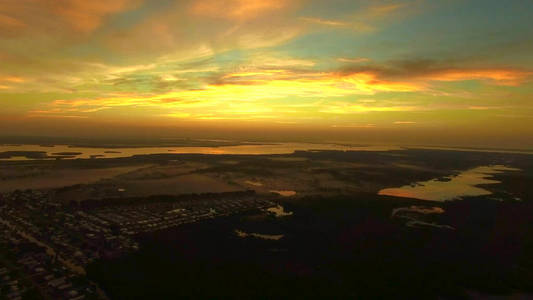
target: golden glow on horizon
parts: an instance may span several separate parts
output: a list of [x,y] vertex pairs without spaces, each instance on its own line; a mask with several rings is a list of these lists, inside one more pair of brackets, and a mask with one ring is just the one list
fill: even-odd
[[[224,119],[231,119],[231,114],[237,119],[254,119],[275,118],[275,115],[265,115],[265,113],[276,113],[268,99],[295,97],[309,98],[314,97],[332,98],[353,95],[371,95],[381,91],[408,92],[417,91],[423,89],[423,85],[410,83],[379,81],[373,73],[359,73],[346,75],[330,74],[315,74],[307,78],[301,78],[283,79],[288,76],[283,70],[275,70],[271,72],[255,72],[230,74],[225,77],[235,78],[252,77],[251,79],[240,82],[208,85],[201,89],[193,90],[177,91],[156,95],[146,96],[122,95],[95,99],[57,100],[52,103],[52,108],[45,110],[35,110],[32,114],[52,114],[70,112],[87,113],[117,107],[139,107],[148,106],[163,107],[167,109],[178,110],[164,115],[174,117],[198,119],[215,119],[214,115],[220,114],[224,115]],[[389,107],[370,107],[359,105],[346,106],[345,111],[341,106],[334,109],[327,106],[321,109],[322,104],[314,102],[313,106],[320,112],[327,113],[339,113],[406,110],[405,108]],[[198,109],[209,109],[210,114],[207,118],[205,113],[192,113]],[[287,112],[288,105],[282,110]],[[277,73],[280,78],[276,80]],[[261,76],[260,80],[255,76]]]
[[[333,99],[353,95],[375,95],[381,92],[395,92],[410,93],[428,90],[430,81],[454,81],[472,79],[484,79],[507,85],[515,84],[524,78],[528,73],[511,70],[459,70],[431,73],[423,78],[419,77],[403,82],[390,81],[379,79],[377,73],[365,72],[349,74],[325,73],[309,73],[295,74],[286,70],[266,70],[260,71],[228,74],[223,77],[231,81],[215,84],[209,84],[200,89],[174,91],[153,95],[147,95],[127,93],[108,97],[90,99],[58,100],[51,103],[50,108],[31,111],[32,115],[49,115],[69,113],[91,113],[118,107],[154,107],[172,111],[161,115],[162,116],[201,120],[212,119],[255,119],[278,118],[280,112],[288,113],[294,117],[300,117],[305,114],[345,114],[371,112],[421,111],[429,109],[428,107],[399,105],[384,106],[363,104],[311,102],[300,106],[313,109],[304,113],[298,111],[298,105],[280,105],[271,100],[297,97],[302,99],[309,98]],[[479,110],[481,106],[469,106],[465,109]]]

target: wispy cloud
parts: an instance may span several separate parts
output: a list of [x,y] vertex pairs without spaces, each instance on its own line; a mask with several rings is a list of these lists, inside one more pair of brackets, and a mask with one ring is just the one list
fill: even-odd
[[142,0],[116,0],[112,1],[96,0],[89,1],[81,0],[18,0],[16,1],[3,1],[0,5],[0,35],[4,34],[15,34],[19,35],[28,33],[45,31],[49,33],[54,30],[62,29],[59,33],[64,33],[66,28],[78,33],[87,33],[92,31],[99,27],[106,17],[138,6]]
[[349,22],[345,22],[341,21],[324,19],[320,18],[312,17],[301,17],[300,19],[303,21],[316,24],[330,26],[338,27],[349,26],[350,24]]
[[480,80],[499,85],[518,85],[526,81],[533,75],[533,71],[519,69],[512,67],[480,67],[458,66],[453,62],[443,62],[431,60],[406,60],[402,61],[393,61],[381,63],[367,64],[363,66],[349,65],[342,71],[346,73],[357,72],[370,72],[383,79],[426,82],[437,81],[446,81],[453,82],[471,80]]
[[418,122],[410,121],[397,121],[393,122],[393,124],[400,125],[412,124],[416,124]]
[[27,81],[27,79],[17,76],[0,76],[0,82],[18,83],[22,83]]
[[321,112],[331,114],[355,114],[359,113],[380,112],[397,112],[420,111],[427,110],[429,109],[419,106],[394,106],[390,105],[386,106],[374,106],[354,104],[342,103],[335,103],[333,104],[329,104],[320,110]]
[[376,126],[377,125],[372,123],[368,123],[366,124],[337,124],[331,125],[331,127],[336,128],[375,128]]
[[514,69],[510,68],[508,69],[500,68],[488,69],[484,68],[480,69],[472,69],[468,68],[466,69],[454,69],[434,70],[420,76],[424,79],[439,81],[453,81],[476,80],[486,80],[491,81],[497,84],[506,85],[518,85],[531,76],[533,72]]
[[47,8],[48,6],[52,12],[62,18],[76,30],[82,32],[87,32],[92,31],[100,26],[104,18],[109,15],[131,9],[139,4],[142,0],[112,0],[114,1],[96,0],[87,1],[85,0],[45,0]]
[[240,20],[247,20],[258,16],[267,13],[283,9],[288,7],[296,1],[282,0],[230,0],[226,1],[212,0],[195,0],[190,8],[190,12],[195,15],[217,18],[224,18]]
[[352,63],[356,64],[358,63],[367,62],[371,60],[369,58],[361,57],[350,58],[340,57],[342,58],[337,58],[338,63],[339,62],[346,63]]

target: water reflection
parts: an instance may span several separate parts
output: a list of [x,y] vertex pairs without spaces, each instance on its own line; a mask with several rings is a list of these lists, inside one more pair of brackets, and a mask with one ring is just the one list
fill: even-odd
[[259,187],[259,186],[263,186],[263,184],[261,182],[257,181],[252,181],[249,180],[245,181],[246,184]]
[[408,227],[415,227],[413,228],[422,227],[431,227],[438,228],[442,229],[455,230],[455,228],[449,225],[443,225],[432,222],[428,222],[417,220],[411,220],[404,224]]
[[237,235],[238,236],[242,238],[253,237],[268,240],[279,240],[285,236],[283,234],[277,235],[262,234],[254,233],[247,233],[243,231],[239,230],[236,229],[235,232]]
[[296,192],[291,190],[270,190],[270,192],[278,194],[285,197],[288,197],[296,195]]
[[521,169],[512,168],[501,165],[493,165],[491,166],[482,166],[464,171],[457,175],[443,178],[434,179],[396,188],[389,188],[379,191],[378,195],[384,195],[436,201],[444,201],[456,199],[466,196],[478,196],[492,194],[488,190],[478,187],[475,185],[488,184],[495,184],[501,182],[493,179],[493,174],[501,173],[505,171],[518,171]]
[[[276,144],[259,144],[231,146],[209,147],[151,147],[121,148],[117,151],[104,148],[81,147],[65,145],[44,146],[40,145],[0,145],[0,155],[4,152],[13,152],[12,157],[0,158],[2,160],[38,159],[49,158],[54,153],[69,153],[72,155],[63,158],[94,158],[103,157],[107,158],[130,157],[136,155],[159,154],[214,154],[257,155],[280,154],[290,154],[296,151],[323,150],[356,151],[378,151],[401,150],[404,148],[392,146],[354,146],[331,144],[293,143],[280,143]],[[43,152],[43,157],[37,157],[20,152]]]
[[414,206],[406,207],[396,208],[392,210],[391,217],[392,217],[405,213],[417,213],[426,215],[429,214],[440,214],[444,213],[444,209],[437,207],[416,206],[412,205]]
[[293,212],[287,211],[285,211],[284,207],[280,205],[277,205],[277,206],[266,209],[267,212],[274,214],[275,217],[282,217],[289,216],[293,215]]
[[402,207],[393,209],[390,217],[395,218],[402,219],[406,221],[405,225],[409,227],[431,227],[443,229],[447,229],[454,230],[455,228],[451,226],[447,225],[438,224],[434,219],[434,215],[442,214],[445,212],[443,208],[432,206],[434,207],[424,206],[411,206],[409,207]]

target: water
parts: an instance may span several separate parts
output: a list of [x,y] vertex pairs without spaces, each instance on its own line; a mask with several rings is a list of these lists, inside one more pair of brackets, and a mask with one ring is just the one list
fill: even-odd
[[443,209],[439,207],[433,207],[415,206],[412,206],[408,207],[402,207],[393,209],[391,216],[392,217],[396,216],[398,213],[407,212],[407,213],[412,212],[421,214],[425,215],[430,214],[440,214],[444,213],[444,209]]
[[[323,150],[354,151],[379,151],[402,150],[403,148],[392,146],[352,146],[332,144],[290,143],[277,143],[279,144],[249,145],[211,147],[152,147],[120,148],[114,149],[104,148],[80,147],[65,145],[44,146],[38,145],[0,145],[0,153],[10,151],[39,152],[43,152],[48,156],[52,156],[61,157],[62,155],[54,155],[54,153],[70,152],[69,156],[65,155],[64,159],[81,158],[109,158],[130,157],[134,155],[161,154],[219,154],[252,155],[285,154],[290,154],[296,151]],[[32,158],[21,156],[6,158],[0,160],[31,160]]]
[[446,177],[447,181],[443,181],[438,179],[434,179],[396,188],[387,188],[378,192],[379,195],[384,195],[400,197],[413,198],[424,200],[443,201],[458,199],[465,196],[479,196],[492,194],[491,192],[476,185],[485,184],[496,184],[501,182],[493,179],[493,174],[501,173],[507,171],[518,171],[521,169],[512,168],[501,165],[494,165],[492,166],[482,166],[464,171],[457,175]]
[[442,214],[445,212],[442,208],[434,206],[415,206],[403,207],[393,209],[390,217],[398,218],[406,220],[405,225],[409,227],[431,227],[443,229],[454,230],[456,229],[452,226],[439,224],[429,218],[431,215],[435,215]]
[[296,195],[296,191],[288,190],[270,190],[270,192],[278,194],[285,197],[290,197]]
[[293,212],[287,211],[285,211],[284,207],[280,205],[277,205],[277,206],[266,209],[267,212],[274,214],[275,217],[282,217],[289,216],[293,215]]
[[246,184],[258,187],[263,186],[263,184],[262,183],[257,181],[252,181],[248,180],[244,182],[246,183]]
[[247,233],[243,231],[239,230],[235,230],[236,235],[242,238],[253,237],[268,240],[279,240],[285,236],[283,234],[275,235],[265,234],[251,233]]

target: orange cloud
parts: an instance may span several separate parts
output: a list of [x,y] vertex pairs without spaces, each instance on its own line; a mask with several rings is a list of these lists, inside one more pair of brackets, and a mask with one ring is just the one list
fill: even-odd
[[370,92],[367,94],[372,94],[376,91],[401,92],[411,92],[423,90],[424,86],[416,83],[395,81],[390,81],[379,79],[378,75],[374,73],[368,72],[362,72],[360,73],[356,73],[341,77],[342,80],[353,84],[359,88],[360,90],[364,90]]
[[395,112],[418,111],[423,110],[427,108],[416,106],[373,106],[353,104],[343,103],[336,103],[332,104],[326,105],[319,111],[323,113],[334,114],[352,114],[357,113],[380,112]]
[[350,23],[334,20],[332,20],[324,19],[320,18],[302,17],[301,20],[311,23],[328,26],[348,26],[351,24]]
[[398,125],[411,124],[416,124],[416,122],[412,121],[396,121],[392,123]]
[[[473,78],[509,82],[519,79],[521,73],[513,73],[508,70],[499,72],[483,70],[428,71],[424,70],[420,73],[393,80],[376,70],[354,71],[350,73],[320,72],[309,70],[301,70],[257,68],[223,75],[199,88],[174,90],[157,94],[118,94],[92,99],[56,100],[46,109],[32,111],[33,115],[81,115],[95,113],[99,111],[113,108],[125,110],[130,110],[144,107],[154,110],[166,111],[161,116],[193,120],[236,119],[234,120],[273,119],[292,117],[297,118],[312,115],[346,115],[371,112],[405,112],[431,109],[423,105],[405,105],[405,103],[374,103],[365,98],[356,103],[330,102],[335,98],[339,98],[354,95],[372,95],[382,92],[409,92],[430,91],[429,81],[457,81]],[[416,124],[412,121],[394,121],[393,124],[399,125]],[[467,109],[484,109],[484,107],[470,107]],[[294,104],[293,100],[298,100],[299,104]],[[316,99],[327,99],[326,102]]]
[[312,73],[308,76],[296,76],[289,71],[262,72],[234,73],[223,76],[230,82],[225,82],[209,84],[200,89],[188,90],[179,90],[153,95],[120,94],[94,99],[56,100],[47,109],[35,110],[31,114],[62,114],[82,114],[93,113],[101,110],[113,108],[131,109],[141,107],[147,107],[169,111],[164,115],[174,117],[190,119],[261,119],[276,118],[283,114],[301,115],[301,109],[314,111],[322,113],[339,114],[382,111],[405,111],[414,110],[414,107],[397,107],[354,105],[326,105],[320,102],[305,100],[303,104],[295,104],[291,102],[279,103],[280,99],[296,99],[331,98],[352,95],[370,95],[384,91],[407,92],[423,89],[423,87],[411,83],[386,81],[377,79],[375,74],[369,73],[357,73],[346,75],[334,73]]
[[292,2],[288,0],[198,0],[193,3],[190,9],[191,12],[196,15],[237,20],[246,20],[254,18],[262,14],[285,8]]
[[21,86],[20,84],[28,81],[28,79],[26,78],[15,76],[4,76],[0,75],[0,90],[13,90]]
[[299,19],[307,23],[343,29],[350,29],[359,32],[372,32],[376,30],[376,23],[379,22],[386,17],[390,19],[391,15],[396,14],[405,8],[410,7],[412,3],[375,4],[371,2],[371,4],[358,10],[354,13],[348,16],[344,16],[341,20],[335,19],[328,19],[317,17],[300,17]]
[[14,1],[4,1],[0,2],[0,35],[7,36],[18,36],[22,33],[40,33],[44,31],[59,32],[63,32],[66,24],[68,28],[78,32],[90,32],[99,27],[106,16],[133,8],[143,0],[115,0],[111,1],[101,0],[18,0]]
[[25,23],[15,18],[8,16],[9,15],[0,14],[0,28],[18,28],[27,26]]
[[15,76],[0,76],[0,82],[20,83],[27,81],[26,79],[21,77]]
[[83,32],[89,32],[99,27],[104,17],[114,13],[117,13],[132,8],[140,2],[136,0],[116,0],[112,1],[102,0],[52,0],[47,3],[52,12],[60,16],[76,30]]
[[370,123],[366,124],[344,124],[336,125],[338,124],[331,125],[331,127],[336,128],[375,128],[376,126],[376,124]]
[[490,80],[502,85],[518,85],[529,76],[533,73],[529,72],[509,69],[450,69],[448,70],[436,71],[425,76],[424,77],[425,79],[439,81],[452,81],[475,80]]
[[378,18],[376,17],[382,17],[387,16],[399,10],[408,6],[410,5],[407,3],[393,3],[391,4],[385,4],[373,6],[369,7],[365,12],[367,16]]
[[337,58],[338,63],[339,62],[348,63],[357,63],[366,62],[371,61],[369,60],[371,59],[362,57],[350,58],[346,58],[340,57],[342,58]]
[[[406,61],[392,61],[379,64],[349,65],[344,69],[343,73],[370,73],[375,74],[377,78],[386,79],[396,81],[419,82],[429,83],[432,81],[446,81],[453,82],[471,80],[476,80],[487,81],[492,84],[501,85],[514,86],[519,85],[525,82],[533,75],[533,71],[525,69],[519,69],[511,67],[500,67],[496,68],[492,67],[457,67],[458,63],[446,64],[440,61],[434,60],[408,60]],[[340,62],[352,63],[357,60],[352,61],[345,59],[336,59]]]

